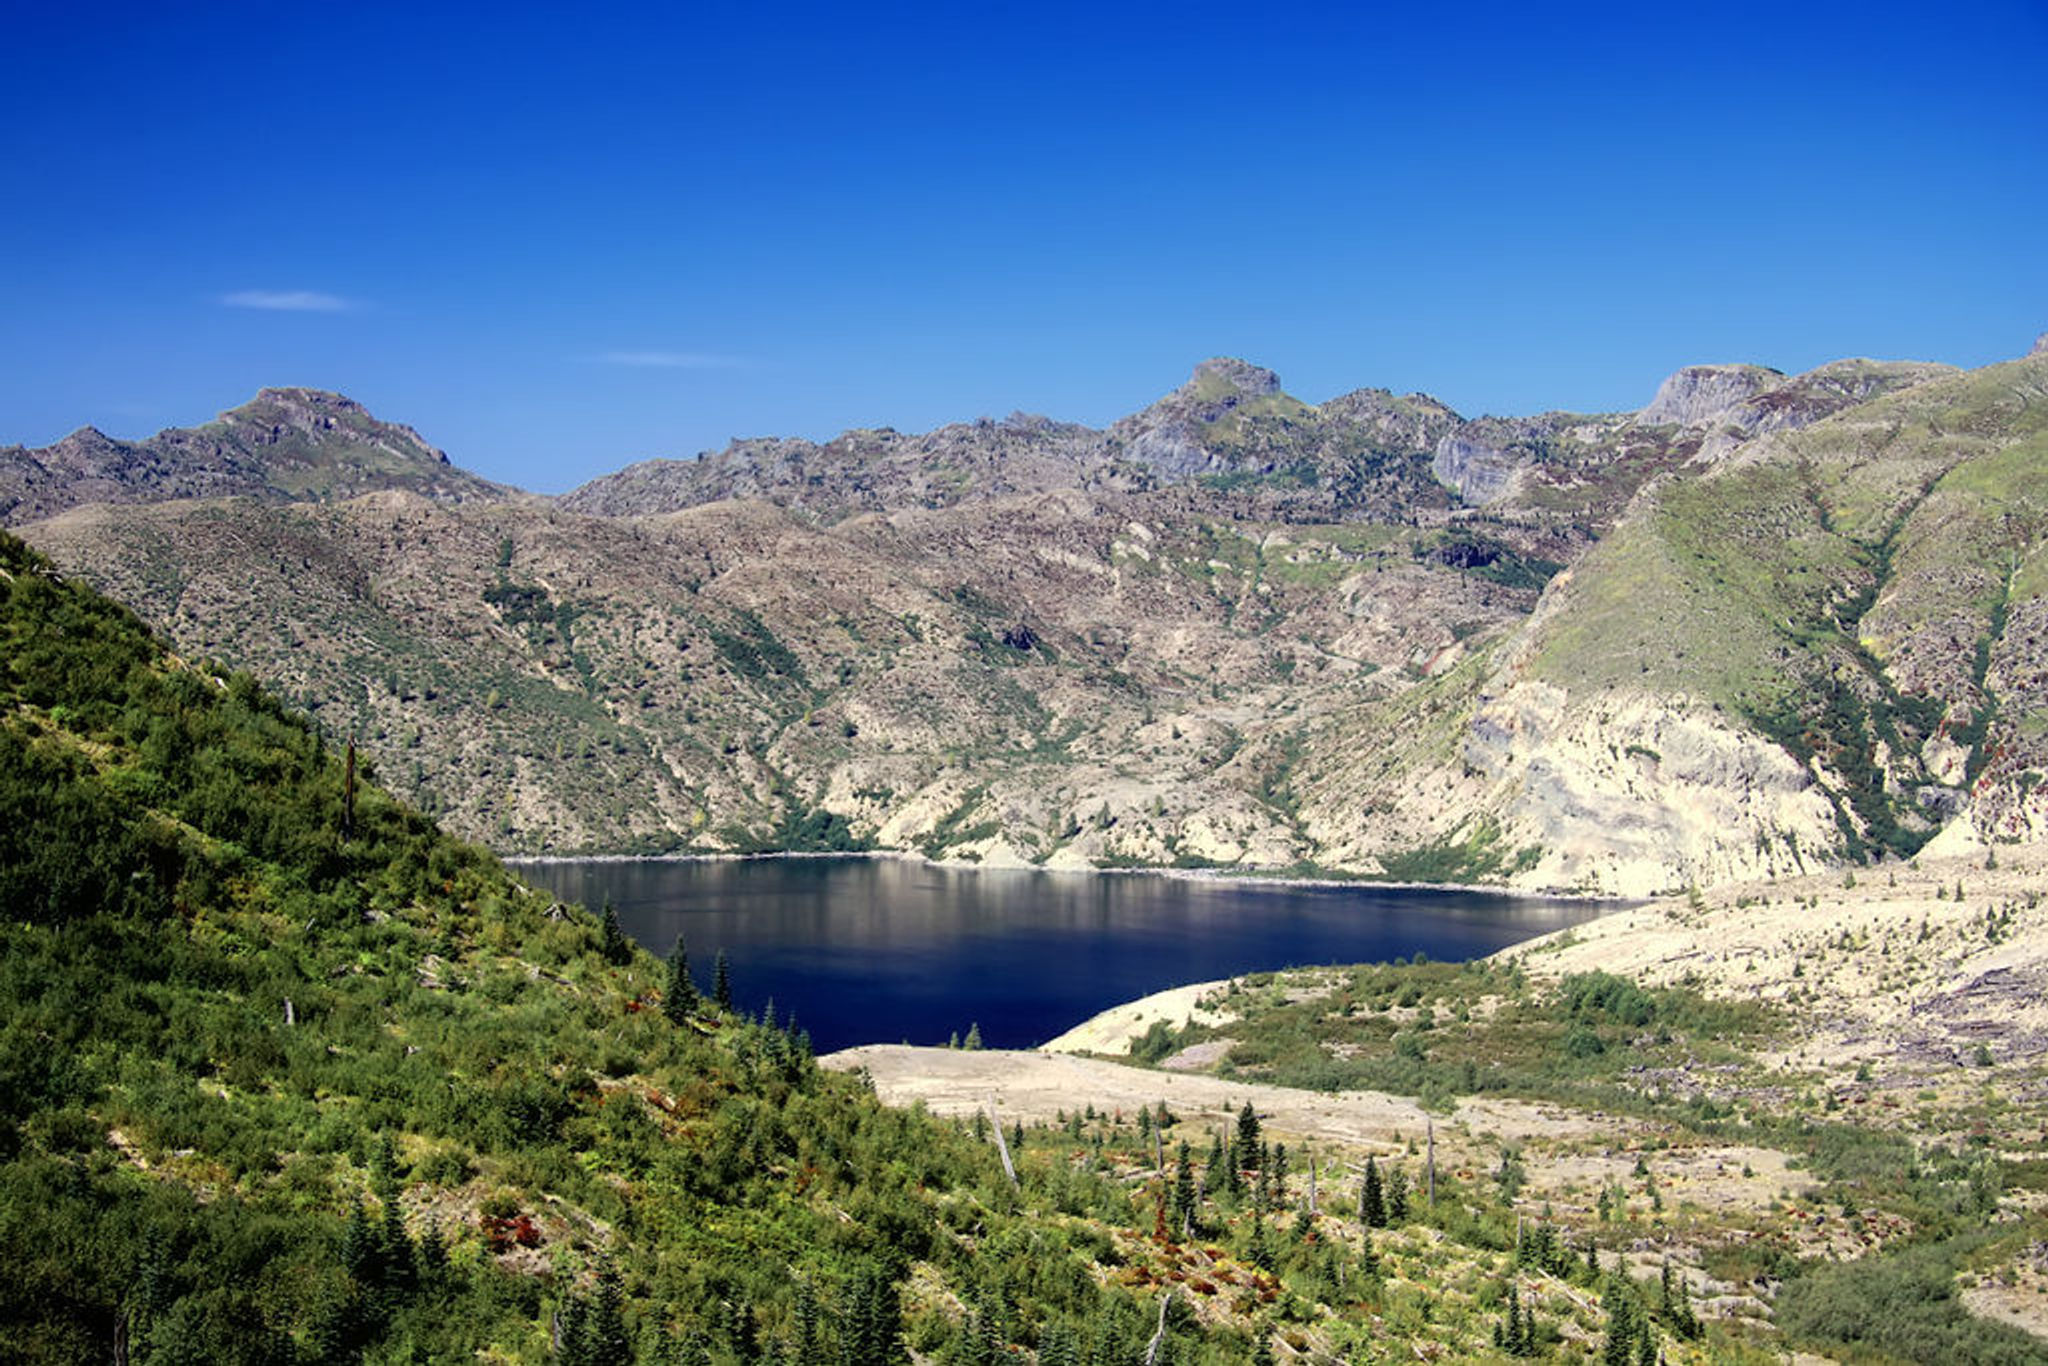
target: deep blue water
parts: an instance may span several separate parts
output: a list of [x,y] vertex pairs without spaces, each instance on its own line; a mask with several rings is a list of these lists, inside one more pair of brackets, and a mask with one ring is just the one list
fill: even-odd
[[1068,873],[938,868],[906,860],[809,858],[713,862],[575,862],[524,866],[521,873],[562,898],[597,908],[609,897],[629,935],[663,957],[682,934],[699,989],[710,990],[714,953],[729,955],[736,1004],[756,1013],[772,998],[781,1017],[793,1010],[820,1052],[871,1042],[943,1043],[977,1023],[988,1047],[1024,1047],[1039,1044],[1105,1008],[1174,985],[1287,966],[1384,961],[1421,952],[1438,961],[1464,960],[1590,917],[1602,908],[1584,902],[1367,886],[1266,886],[1129,873]]

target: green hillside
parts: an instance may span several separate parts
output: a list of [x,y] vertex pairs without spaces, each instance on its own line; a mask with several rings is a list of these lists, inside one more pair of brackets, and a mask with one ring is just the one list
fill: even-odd
[[1914,853],[1965,799],[1975,799],[1985,835],[2023,837],[2017,802],[2048,774],[2040,619],[2048,555],[2048,360],[2038,356],[1923,383],[1750,446],[1724,464],[1670,477],[1579,564],[1568,598],[1541,631],[1534,672],[1576,689],[1629,688],[1693,695],[1738,715],[1801,760],[1821,763],[1847,854]]
[[[247,679],[168,657],[125,610],[61,580],[20,542],[0,535],[0,957],[0,1335],[13,1359],[173,1362],[404,1360],[756,1360],[901,1360],[881,1344],[902,1316],[920,1346],[945,1350],[973,1324],[999,1340],[1037,1341],[1067,1325],[1141,1344],[1152,1330],[1139,1296],[1099,1288],[1088,1272],[1108,1240],[1093,1224],[1051,1218],[1046,1195],[1010,1191],[988,1146],[913,1113],[884,1111],[851,1079],[820,1074],[794,1021],[758,1022],[664,992],[665,969],[576,909],[558,907],[369,785],[358,793],[349,826],[343,763]],[[1060,1183],[1063,1207],[1129,1207],[1121,1189],[1081,1172]],[[1189,1332],[1189,1361],[1238,1359],[1240,1337]]]

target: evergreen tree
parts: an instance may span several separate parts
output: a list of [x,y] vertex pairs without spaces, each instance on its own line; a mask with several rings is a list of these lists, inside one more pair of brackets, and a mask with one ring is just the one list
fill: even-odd
[[1139,1135],[1141,1139],[1150,1139],[1152,1132],[1152,1114],[1148,1105],[1140,1109],[1138,1120]]
[[1632,1292],[1619,1274],[1608,1277],[1603,1287],[1602,1304],[1607,1316],[1607,1331],[1602,1357],[1603,1366],[1636,1366],[1636,1349],[1641,1327]]
[[1677,1335],[1688,1340],[1696,1339],[1700,1333],[1700,1323],[1690,1303],[1689,1287],[1683,1275],[1674,1276],[1670,1264],[1667,1260],[1662,1267],[1660,1282],[1660,1312]]
[[682,934],[678,935],[667,961],[667,971],[663,1000],[663,1012],[673,1022],[679,1025],[685,1023],[692,1011],[696,1008],[698,995],[690,975],[686,945]]
[[175,1298],[175,1289],[171,1280],[168,1241],[161,1228],[152,1228],[129,1298],[129,1307],[135,1317],[135,1336],[139,1338],[145,1334],[149,1323],[169,1308]]
[[965,1334],[963,1366],[995,1366],[1004,1356],[1004,1346],[998,1322],[998,1314],[985,1289],[977,1294],[970,1312]]
[[1286,1182],[1289,1170],[1289,1163],[1285,1143],[1280,1143],[1274,1147],[1271,1157],[1272,1185],[1271,1198],[1276,1205],[1284,1205],[1287,1200]]
[[1172,1197],[1172,1213],[1173,1229],[1176,1235],[1193,1228],[1198,1206],[1198,1202],[1188,1142],[1181,1140],[1176,1155],[1176,1171]]
[[1262,1325],[1254,1328],[1255,1339],[1256,1343],[1250,1366],[1275,1366],[1275,1359],[1271,1344],[1271,1332]]
[[631,944],[623,932],[615,907],[607,896],[603,905],[601,939],[601,953],[608,962],[622,966],[631,961]]
[[1374,1157],[1370,1155],[1361,1188],[1359,1215],[1361,1223],[1369,1228],[1384,1228],[1388,1223],[1381,1177]]
[[1213,1138],[1204,1171],[1202,1183],[1202,1194],[1208,1194],[1217,1189],[1222,1177],[1223,1168],[1227,1159],[1226,1146],[1223,1134],[1219,1131]]
[[823,1358],[823,1344],[819,1308],[814,1290],[808,1282],[798,1281],[796,1293],[796,1336],[792,1346],[793,1366],[827,1366]]
[[1252,1230],[1246,1253],[1246,1260],[1260,1269],[1270,1273],[1275,1269],[1275,1259],[1266,1235],[1265,1222],[1262,1216],[1254,1214],[1252,1221]]
[[714,961],[714,980],[713,993],[715,1002],[720,1010],[730,1012],[733,1004],[730,975],[730,965],[728,955],[722,948],[717,951]]
[[430,1286],[437,1283],[448,1271],[448,1258],[446,1242],[436,1220],[430,1219],[426,1229],[418,1243],[417,1264],[422,1283]]
[[961,1046],[968,1050],[979,1050],[984,1046],[977,1022],[971,1022],[969,1030]]
[[1082,1366],[1082,1359],[1078,1339],[1073,1330],[1064,1323],[1056,1323],[1048,1326],[1041,1336],[1038,1351],[1038,1366]]
[[554,1324],[555,1359],[564,1366],[592,1366],[591,1349],[587,1327],[587,1306],[581,1297],[572,1289],[565,1296],[556,1313]]
[[358,1199],[352,1206],[349,1220],[345,1228],[339,1254],[341,1266],[345,1273],[360,1286],[372,1286],[381,1282],[381,1267],[378,1260],[378,1239],[363,1203]]
[[870,1265],[861,1276],[856,1293],[866,1306],[859,1318],[864,1328],[850,1347],[849,1366],[898,1366],[907,1360],[902,1340],[903,1325],[899,1288],[882,1267]]
[[383,1286],[403,1295],[417,1287],[417,1264],[414,1246],[404,1224],[402,1205],[394,1182],[383,1195],[382,1217],[377,1239]]
[[751,1305],[743,1296],[727,1302],[725,1306],[723,1333],[727,1347],[733,1358],[744,1366],[749,1366],[760,1359],[761,1349],[759,1330]]
[[1251,1103],[1247,1101],[1240,1111],[1237,1122],[1237,1160],[1239,1165],[1248,1169],[1257,1168],[1259,1164],[1261,1125]]
[[1125,1366],[1129,1356],[1121,1350],[1114,1322],[1107,1316],[1100,1317],[1087,1360],[1087,1366]]
[[1510,1284],[1508,1291],[1503,1321],[1495,1326],[1493,1336],[1495,1345],[1510,1357],[1520,1357],[1526,1355],[1521,1346],[1521,1304],[1518,1287]]
[[1399,1226],[1407,1223],[1409,1212],[1409,1188],[1405,1168],[1394,1164],[1389,1170],[1384,1182],[1384,1206],[1388,1226]]
[[608,1256],[599,1261],[592,1298],[584,1321],[589,1366],[632,1366],[634,1355],[624,1320],[623,1306],[624,1298],[620,1274]]

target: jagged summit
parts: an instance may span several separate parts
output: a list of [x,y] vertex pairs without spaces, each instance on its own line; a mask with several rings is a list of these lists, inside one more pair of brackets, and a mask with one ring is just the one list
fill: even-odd
[[460,469],[409,426],[377,420],[361,403],[337,393],[308,387],[273,387],[197,429],[167,429],[141,442],[120,441],[88,425],[42,449],[11,448],[0,453],[0,522],[23,525],[83,504],[155,502],[175,499],[247,496],[272,501],[331,501],[387,489],[404,489],[446,502],[502,498],[511,491]]
[[1213,357],[1197,364],[1184,388],[1206,396],[1219,389],[1227,389],[1253,396],[1262,396],[1281,393],[1282,388],[1279,376],[1273,371],[1233,357]]
[[1686,366],[1663,380],[1650,404],[1640,411],[1637,420],[1646,425],[1700,426],[1715,421],[1756,396],[1783,383],[1786,378],[1781,371],[1751,364],[1711,364]]

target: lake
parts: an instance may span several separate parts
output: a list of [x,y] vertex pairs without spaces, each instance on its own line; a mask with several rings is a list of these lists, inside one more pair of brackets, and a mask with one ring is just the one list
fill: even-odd
[[1280,967],[1392,960],[1421,952],[1438,961],[1466,960],[1614,908],[1580,901],[1351,884],[1303,886],[1188,879],[1157,874],[981,870],[886,858],[792,858],[733,861],[581,861],[520,865],[520,874],[562,898],[596,909],[609,897],[629,935],[664,958],[682,934],[697,984],[710,990],[714,955],[723,948],[731,962],[735,1005],[756,1013],[772,998],[781,1017],[794,1011],[820,1052],[877,1041],[942,1044],[976,1024],[989,1047],[1034,1047],[1110,1006],[1171,986]]

